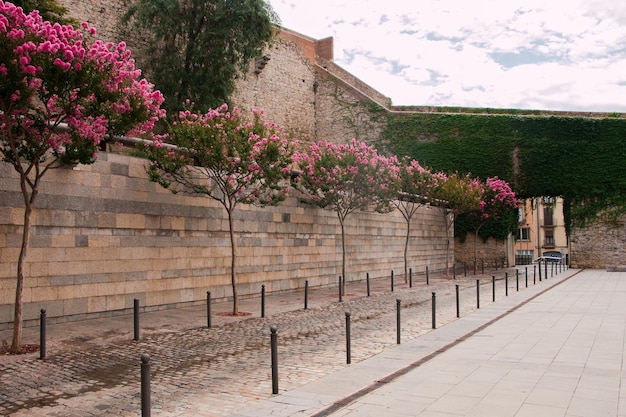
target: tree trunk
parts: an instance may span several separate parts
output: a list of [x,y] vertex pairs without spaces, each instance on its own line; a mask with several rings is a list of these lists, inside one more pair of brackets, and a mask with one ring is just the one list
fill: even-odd
[[345,293],[345,284],[347,279],[346,276],[346,259],[345,236],[345,217],[338,213],[338,215],[341,227],[341,233],[342,255],[342,273],[341,290],[344,295]]
[[478,228],[475,232],[474,237],[474,264],[476,264],[477,260],[477,244],[478,232]]
[[227,209],[229,227],[229,231],[231,244],[231,283],[233,295],[233,310],[232,314],[235,316],[239,315],[238,307],[237,279],[236,278],[236,242],[234,228],[232,208]]
[[407,216],[406,221],[406,225],[407,225],[405,242],[404,251],[404,275],[405,285],[408,281],[408,248],[409,246],[410,234],[411,218]]
[[454,219],[450,220],[449,216],[447,213],[445,208],[441,208],[441,213],[443,217],[445,225],[446,239],[446,251],[445,270],[446,276],[449,272],[450,267],[449,263],[449,259],[450,239],[450,228],[454,223]]
[[32,206],[27,202],[24,213],[24,222],[22,234],[22,243],[17,266],[17,279],[15,301],[14,318],[13,335],[11,349],[11,353],[21,353],[22,338],[23,320],[22,296],[24,284],[24,263],[26,256],[29,242],[30,224],[30,218],[32,211]]
[[28,180],[27,173],[23,171],[17,170],[20,174],[20,182],[21,190],[25,205],[23,224],[21,250],[18,258],[17,271],[17,276],[14,313],[13,334],[11,348],[12,353],[21,353],[23,322],[23,313],[22,296],[24,285],[24,264],[29,244],[30,228],[30,221],[34,202],[38,192],[38,186],[39,180],[44,173],[38,171],[38,175],[31,184]]

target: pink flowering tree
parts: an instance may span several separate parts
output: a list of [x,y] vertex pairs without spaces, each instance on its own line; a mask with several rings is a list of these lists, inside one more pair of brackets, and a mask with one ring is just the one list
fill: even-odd
[[496,177],[487,178],[484,183],[478,178],[470,179],[466,177],[469,185],[474,191],[478,193],[478,204],[474,199],[471,205],[465,207],[461,213],[464,221],[474,233],[474,260],[476,263],[477,257],[477,245],[478,235],[482,227],[489,222],[494,221],[498,221],[509,214],[518,207],[518,202],[516,197],[510,186],[507,182]]
[[144,149],[151,163],[148,167],[149,178],[175,193],[179,192],[206,196],[220,203],[226,211],[228,219],[231,250],[231,282],[233,294],[233,315],[239,315],[237,284],[237,246],[235,237],[234,214],[239,204],[251,204],[259,206],[276,205],[285,199],[291,173],[290,166],[293,154],[292,145],[284,129],[266,121],[262,111],[253,110],[249,122],[236,107],[231,112],[225,104],[204,114],[193,113],[189,110],[180,112],[177,120],[170,126],[168,144],[158,141]]
[[311,145],[307,153],[296,153],[293,158],[301,172],[297,182],[298,187],[302,191],[304,199],[320,207],[332,210],[336,213],[341,227],[342,257],[342,278],[346,279],[346,254],[345,235],[346,218],[352,213],[358,210],[375,210],[379,212],[389,212],[392,208],[390,195],[390,184],[396,164],[395,158],[387,158],[378,154],[375,148],[353,139],[349,144],[338,145],[328,142],[319,142]]
[[18,261],[13,337],[11,351],[17,353],[21,350],[22,318],[22,294],[24,283],[24,262],[29,242],[30,218],[40,188],[41,180],[49,170],[71,163],[89,164],[95,161],[97,147],[106,135],[133,134],[150,130],[156,120],[164,115],[160,107],[163,99],[141,75],[140,71],[136,69],[128,51],[123,43],[117,45],[90,40],[96,31],[84,23],[81,30],[44,21],[36,11],[27,14],[11,3],[0,0],[0,154],[2,161],[11,165],[19,175],[22,195],[25,203],[22,243]]
[[438,185],[434,191],[431,204],[440,214],[445,225],[446,235],[446,272],[449,271],[450,248],[451,244],[450,238],[457,216],[478,210],[483,192],[483,185],[480,180],[472,178],[469,174],[464,176],[455,173],[448,175],[442,173],[438,173],[433,176]]
[[406,222],[406,230],[404,250],[404,264],[405,284],[408,280],[408,251],[410,239],[411,223],[414,216],[417,212],[419,208],[428,204],[434,199],[440,183],[440,176],[434,174],[429,170],[421,166],[418,161],[404,158],[398,166],[394,180],[393,185],[397,192],[396,199],[392,200],[394,206],[402,215]]

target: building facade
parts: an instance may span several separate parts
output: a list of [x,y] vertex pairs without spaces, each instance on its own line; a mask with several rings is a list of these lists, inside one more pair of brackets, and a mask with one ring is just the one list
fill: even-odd
[[539,257],[555,252],[559,252],[564,260],[569,260],[569,245],[563,213],[563,198],[540,197],[526,200],[520,205],[519,211],[520,215],[518,232],[516,237],[515,252],[516,265],[525,265],[530,264]]

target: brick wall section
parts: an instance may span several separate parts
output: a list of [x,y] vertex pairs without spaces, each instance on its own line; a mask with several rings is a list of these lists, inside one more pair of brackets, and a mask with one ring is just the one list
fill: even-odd
[[620,220],[623,226],[619,227],[610,226],[600,221],[596,221],[591,225],[585,228],[573,228],[571,233],[570,242],[571,246],[570,253],[570,262],[573,267],[582,268],[602,268],[622,266],[626,266],[626,214]]
[[[33,214],[30,246],[26,262],[24,300],[26,323],[33,324],[41,308],[46,308],[48,317],[59,320],[93,317],[131,309],[135,297],[150,309],[202,303],[208,290],[216,300],[232,297],[230,285],[230,250],[227,223],[223,209],[210,198],[176,195],[147,180],[143,160],[123,155],[102,153],[96,164],[70,169],[58,169],[47,174]],[[239,291],[243,297],[258,293],[264,283],[268,292],[297,290],[308,280],[311,286],[334,285],[341,270],[340,228],[334,212],[306,206],[292,198],[279,207],[257,208],[243,205],[236,215],[236,229],[239,233],[238,273]],[[366,271],[373,277],[387,276],[392,269],[401,274],[403,270],[403,249],[406,223],[398,212],[389,214],[355,213],[347,219],[348,280],[364,279]],[[20,246],[23,206],[16,175],[8,164],[0,165],[0,329],[7,327],[12,320],[16,266]],[[445,267],[445,234],[443,224],[434,212],[424,209],[414,221],[410,253],[414,272],[423,271],[427,264],[433,272]]]

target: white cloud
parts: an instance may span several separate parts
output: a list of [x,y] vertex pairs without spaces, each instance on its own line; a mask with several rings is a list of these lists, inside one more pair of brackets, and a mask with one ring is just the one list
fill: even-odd
[[382,2],[370,0],[271,0],[272,5],[281,17],[284,26],[314,38],[333,36],[335,40],[335,62],[392,99],[394,104],[421,105],[532,108],[560,110],[626,111],[626,4],[612,0],[574,0],[567,2],[538,0],[514,1],[479,0],[471,2],[463,0],[437,0],[415,3],[393,0]]

